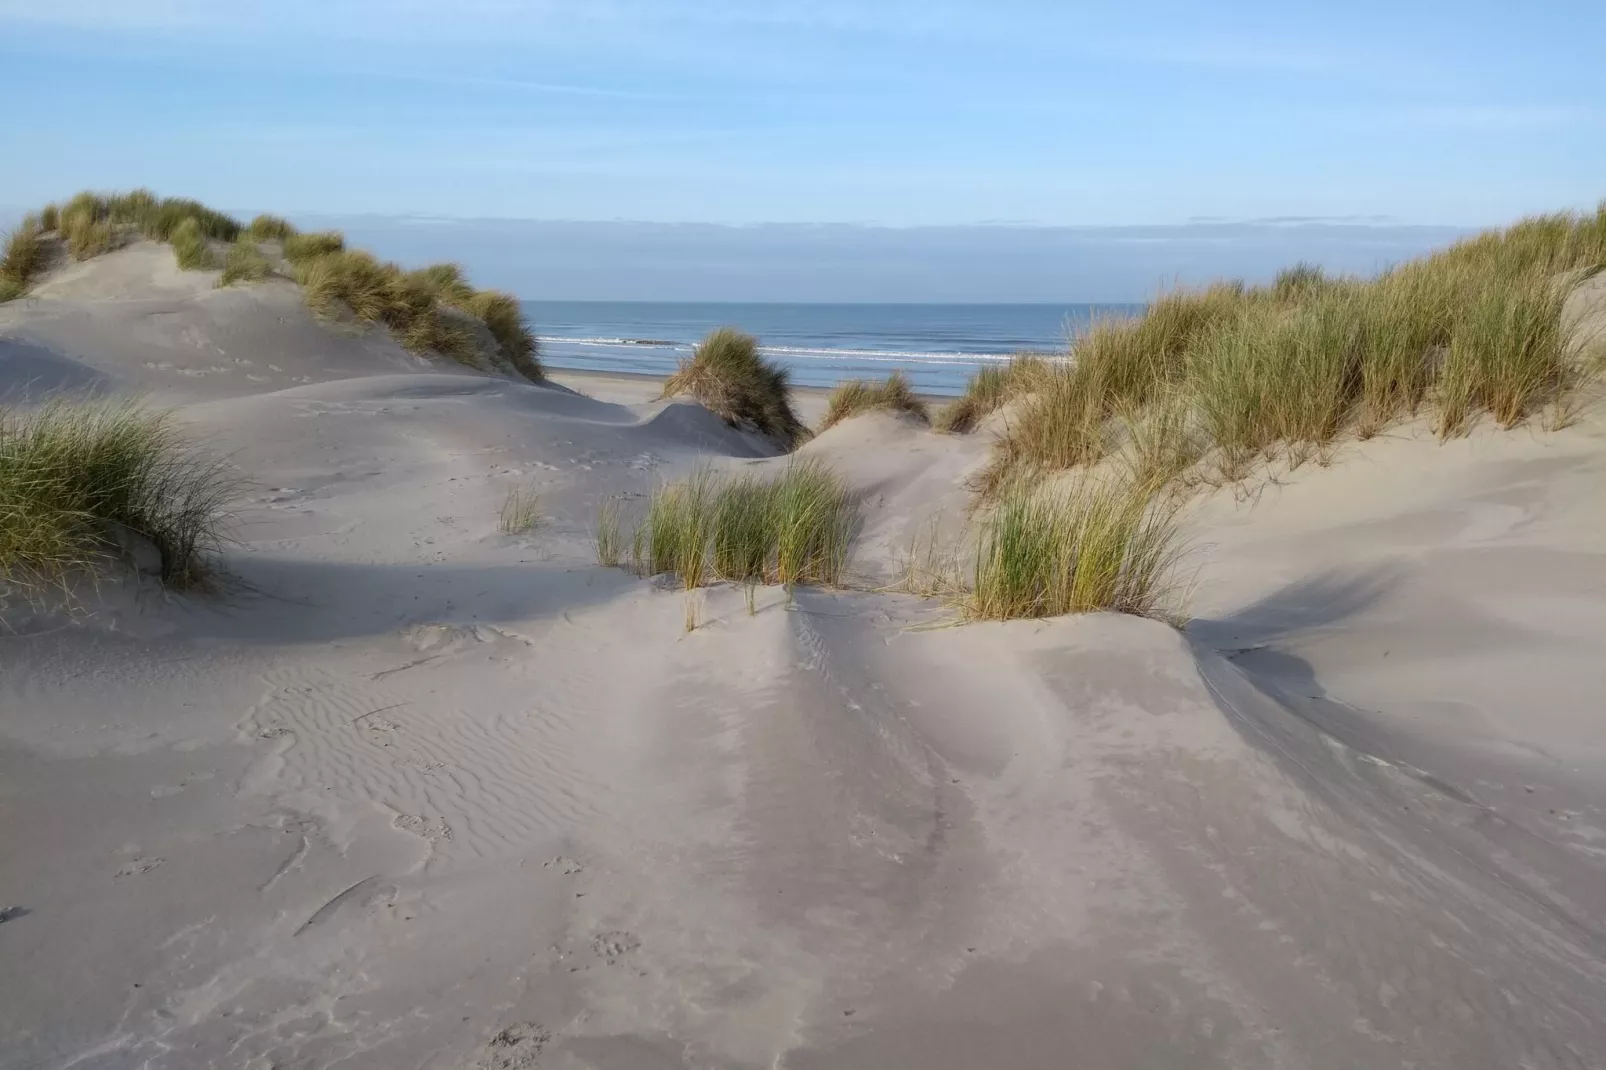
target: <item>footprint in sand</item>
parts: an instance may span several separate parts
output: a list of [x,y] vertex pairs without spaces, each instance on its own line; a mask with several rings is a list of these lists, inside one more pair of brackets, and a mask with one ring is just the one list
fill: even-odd
[[158,857],[139,857],[123,865],[114,875],[118,878],[143,874],[163,864],[165,859]]
[[595,935],[590,942],[594,953],[609,965],[615,965],[627,955],[639,949],[641,945],[638,937],[631,933],[623,931],[610,931]]
[[503,1029],[490,1039],[485,1046],[486,1052],[476,1064],[476,1070],[526,1070],[535,1066],[541,1054],[552,1038],[551,1032],[536,1023],[524,1022]]
[[432,845],[451,838],[451,829],[443,820],[429,821],[422,817],[408,814],[399,814],[393,821],[393,827],[410,833],[426,840]]

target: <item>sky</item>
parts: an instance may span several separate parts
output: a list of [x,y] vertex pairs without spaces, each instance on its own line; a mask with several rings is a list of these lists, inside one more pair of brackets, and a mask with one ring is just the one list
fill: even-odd
[[[17,105],[0,112],[0,206],[16,211],[85,188],[150,187],[236,211],[368,220],[377,232],[486,235],[483,219],[611,224],[561,232],[585,254],[621,240],[620,224],[855,225],[866,250],[907,246],[910,229],[964,227],[1024,278],[1044,248],[1034,228],[1082,236],[1125,227],[1151,246],[1137,271],[1146,281],[1196,271],[1200,240],[1221,252],[1222,273],[1259,260],[1222,239],[1221,225],[1257,227],[1252,243],[1280,245],[1296,224],[1307,260],[1355,260],[1354,225],[1385,228],[1373,265],[1460,228],[1494,225],[1537,211],[1592,207],[1606,195],[1606,81],[1600,74],[1606,3],[1467,0],[1099,4],[1026,0],[101,0],[0,0],[0,91]],[[658,297],[646,276],[602,286],[593,297]],[[634,227],[646,256],[663,247],[661,227]],[[726,246],[755,256],[750,235],[728,232]],[[882,293],[887,282],[864,274],[865,293]],[[1201,228],[1167,246],[1173,227]],[[765,226],[769,239],[807,233]],[[458,252],[472,269],[481,249]]]

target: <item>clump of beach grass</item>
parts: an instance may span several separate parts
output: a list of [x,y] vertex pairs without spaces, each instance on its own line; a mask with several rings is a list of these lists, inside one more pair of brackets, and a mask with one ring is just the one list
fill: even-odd
[[66,239],[68,251],[74,260],[83,261],[113,251],[122,245],[123,231],[108,218],[97,218],[93,215],[80,209],[68,211],[62,222],[63,235]]
[[416,353],[438,353],[468,364],[474,364],[477,353],[472,334],[448,318],[432,287],[417,275],[405,272],[393,263],[382,263],[366,252],[345,250],[295,261],[294,274],[308,306],[321,317],[333,318],[346,311],[362,322],[385,324],[405,347]]
[[501,533],[511,535],[525,534],[535,530],[541,524],[540,493],[528,487],[514,487],[508,491],[500,512],[499,523]]
[[224,504],[235,487],[222,462],[185,440],[167,415],[130,402],[100,403],[57,401],[29,411],[0,409],[0,572],[10,586],[27,594],[64,583],[80,570],[91,570],[116,554],[122,529],[149,540],[160,553],[162,580],[174,586],[193,585],[205,576],[207,555],[219,546]]
[[[671,574],[689,591],[717,580],[752,585],[762,584],[835,586],[842,583],[857,514],[842,479],[816,458],[791,461],[779,474],[769,478],[754,475],[722,476],[707,468],[699,468],[686,479],[660,488],[653,495],[632,540],[635,569],[646,575]],[[605,529],[599,521],[598,562],[606,564],[617,556],[604,551],[622,547],[615,516]]]
[[594,545],[599,565],[606,567],[618,567],[624,558],[625,544],[618,501],[610,499],[601,503],[598,507],[594,532]]
[[848,418],[872,411],[884,411],[906,414],[925,424],[930,424],[930,415],[926,404],[913,392],[904,373],[896,370],[881,382],[859,379],[844,381],[829,394],[827,410],[818,428],[821,432]]
[[958,593],[956,606],[968,620],[995,620],[1047,617],[1098,611],[1111,611],[1178,621],[1183,593],[1175,575],[1183,551],[1177,502],[1138,482],[1086,478],[1070,486],[1040,485],[1016,480],[1002,491],[995,506],[981,521],[971,581]]
[[[544,378],[544,370],[538,358],[537,341],[526,320],[518,299],[510,294],[492,290],[473,291],[459,276],[455,282],[462,290],[452,288],[453,284],[436,281],[437,286],[446,286],[450,295],[449,302],[483,321],[498,345],[504,358],[518,371],[533,382]],[[470,292],[466,298],[461,296],[463,289]]]
[[765,434],[789,450],[809,434],[790,404],[788,371],[760,356],[757,339],[731,327],[721,327],[710,333],[665,383],[662,397],[688,394],[733,426]]
[[1010,359],[1007,363],[983,367],[968,381],[965,393],[938,412],[934,425],[937,430],[954,433],[969,433],[986,417],[1009,402],[1034,390],[1051,366],[1048,360],[1036,354],[1020,354]]
[[476,290],[468,283],[462,268],[454,263],[439,263],[408,273],[411,278],[434,294],[437,299],[457,307],[465,307],[476,297]]
[[332,254],[345,252],[345,240],[343,234],[338,231],[320,231],[318,232],[295,233],[283,238],[284,256],[293,263],[297,263]]
[[182,270],[210,270],[216,266],[209,240],[202,223],[192,215],[181,220],[171,231],[169,237],[178,265]]
[[23,295],[37,276],[43,272],[48,263],[49,251],[43,235],[46,229],[37,217],[27,216],[8,234],[0,261],[0,301],[10,300]]
[[247,226],[246,231],[251,238],[260,241],[272,241],[285,242],[298,233],[293,225],[281,217],[268,214],[258,214]]
[[220,289],[237,283],[260,281],[272,275],[272,266],[259,247],[257,240],[249,232],[241,234],[238,240],[231,244],[225,256],[223,270],[217,284]]

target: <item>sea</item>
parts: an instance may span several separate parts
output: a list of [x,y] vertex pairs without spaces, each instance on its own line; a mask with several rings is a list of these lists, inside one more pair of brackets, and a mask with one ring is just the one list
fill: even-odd
[[1143,305],[1105,304],[756,304],[526,301],[524,309],[539,338],[542,363],[551,368],[667,376],[709,331],[729,324],[759,338],[763,354],[789,368],[794,385],[830,387],[851,378],[880,378],[902,368],[917,393],[956,396],[979,368],[1022,352],[1064,352],[1070,340],[1096,316],[1140,313]]

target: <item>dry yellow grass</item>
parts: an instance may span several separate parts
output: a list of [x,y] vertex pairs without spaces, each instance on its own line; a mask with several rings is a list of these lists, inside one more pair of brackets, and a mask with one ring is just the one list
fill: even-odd
[[710,333],[664,384],[663,398],[687,393],[734,426],[764,433],[789,450],[807,436],[807,430],[791,406],[788,371],[760,356],[756,339],[735,329],[724,326]]
[[834,389],[829,396],[827,410],[823,417],[818,430],[822,432],[841,421],[863,413],[874,411],[887,411],[906,414],[924,423],[930,424],[930,415],[925,402],[915,395],[903,373],[895,370],[886,380],[878,382],[857,379],[846,381]]

